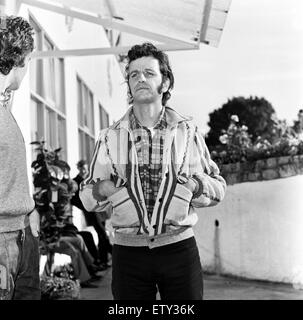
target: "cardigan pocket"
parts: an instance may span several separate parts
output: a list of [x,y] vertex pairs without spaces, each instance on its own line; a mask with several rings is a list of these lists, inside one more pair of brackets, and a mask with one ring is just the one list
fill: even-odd
[[174,194],[168,207],[164,222],[165,224],[182,225],[182,221],[184,221],[188,215],[189,211],[189,208],[190,204],[193,194],[189,189],[178,183],[175,190]]
[[108,198],[112,205],[113,212],[111,218],[111,223],[114,228],[135,226],[139,226],[139,219],[136,208],[128,193],[127,189],[128,188],[124,187],[114,194],[109,197]]

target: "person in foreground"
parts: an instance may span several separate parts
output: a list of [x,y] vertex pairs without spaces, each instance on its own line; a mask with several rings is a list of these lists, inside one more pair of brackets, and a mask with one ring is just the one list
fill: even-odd
[[152,43],[143,43],[132,47],[128,53],[128,63],[126,67],[126,76],[129,92],[130,107],[124,116],[109,128],[101,131],[93,155],[88,176],[81,185],[80,197],[87,211],[102,211],[110,206],[112,208],[111,223],[115,231],[112,261],[112,291],[114,300],[154,300],[158,291],[162,300],[201,300],[203,296],[203,284],[202,269],[199,254],[192,227],[198,220],[195,208],[214,206],[224,199],[226,187],[225,180],[220,176],[218,167],[211,159],[208,149],[202,136],[197,127],[192,122],[192,118],[183,116],[167,105],[174,85],[174,78],[167,54],[159,50]]
[[20,299],[29,300],[40,300],[39,259],[39,230],[40,226],[39,215],[35,208],[35,203],[29,192],[29,183],[27,173],[25,143],[21,132],[10,110],[11,108],[12,92],[18,89],[27,70],[30,54],[34,47],[33,30],[27,21],[21,17],[11,16],[1,17],[0,30],[0,157],[1,166],[0,171],[0,292],[0,300]]

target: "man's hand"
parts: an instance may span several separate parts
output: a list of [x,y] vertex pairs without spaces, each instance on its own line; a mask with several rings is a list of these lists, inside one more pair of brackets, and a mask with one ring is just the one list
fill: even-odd
[[35,208],[34,211],[31,212],[29,216],[29,221],[30,227],[32,234],[34,237],[38,237],[40,232],[40,218],[39,214]]
[[193,178],[189,178],[187,182],[184,184],[182,185],[187,188],[194,194],[197,190],[198,186],[194,179]]
[[108,197],[114,194],[123,188],[124,187],[120,187],[116,188],[114,183],[112,181],[108,180],[105,180],[100,183],[99,182],[98,188],[99,186],[98,190],[99,194],[103,196]]

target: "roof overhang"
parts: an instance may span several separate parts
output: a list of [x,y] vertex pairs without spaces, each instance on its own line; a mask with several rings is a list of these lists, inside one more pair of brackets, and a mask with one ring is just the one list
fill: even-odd
[[[199,49],[201,43],[213,46],[218,46],[223,30],[230,5],[231,0],[143,0],[60,0],[18,0],[19,4],[24,4],[53,12],[76,19],[83,20],[87,22],[102,26],[107,29],[115,30],[123,35],[126,34],[142,38],[157,43],[157,47],[165,51],[190,50],[195,50]],[[125,45],[122,43],[108,47],[88,48],[60,48],[60,50],[44,51],[37,51],[33,52],[33,58],[102,55],[113,54],[117,55],[126,53],[134,43],[129,41]]]

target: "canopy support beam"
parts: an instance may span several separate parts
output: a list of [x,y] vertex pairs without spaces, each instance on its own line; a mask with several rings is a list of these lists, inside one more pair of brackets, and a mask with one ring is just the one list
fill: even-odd
[[[35,51],[31,57],[36,59],[40,59],[52,57],[56,57],[79,56],[89,56],[100,55],[121,54],[126,53],[132,47],[128,46],[122,46],[118,47],[98,48],[80,49],[62,50],[40,51]],[[174,46],[170,45],[161,44],[156,46],[161,50],[166,51],[191,50],[198,49],[195,47]]]
[[188,48],[193,49],[196,47],[199,48],[199,42],[187,42],[173,38],[161,35],[162,34],[155,33],[139,28],[130,25],[119,21],[119,23],[112,18],[103,18],[99,16],[95,16],[78,11],[70,9],[66,7],[62,7],[52,4],[43,2],[36,0],[22,0],[22,3],[33,6],[60,14],[69,16],[89,22],[97,24],[102,26],[108,29],[114,29],[141,37],[165,43],[166,44],[171,44],[174,46],[184,46],[184,49]]

